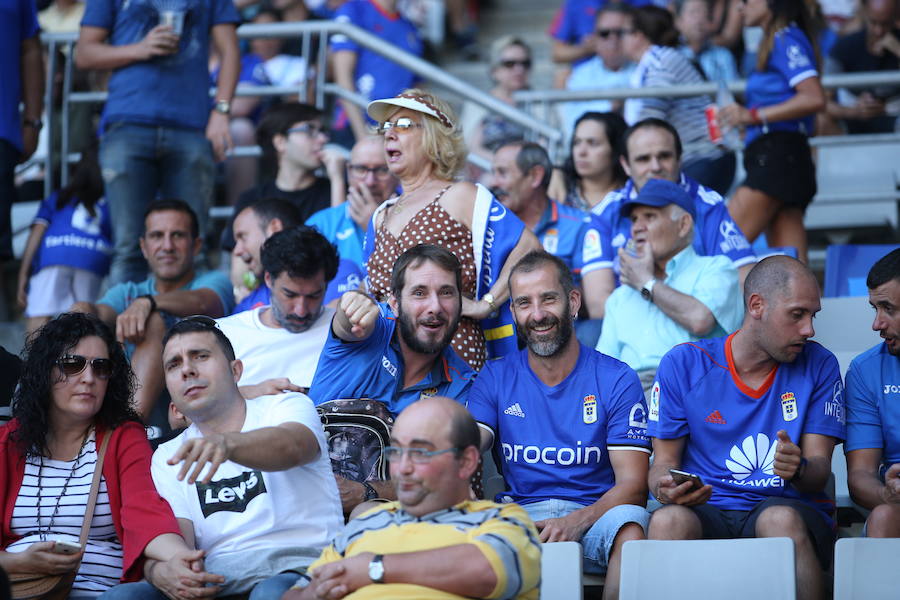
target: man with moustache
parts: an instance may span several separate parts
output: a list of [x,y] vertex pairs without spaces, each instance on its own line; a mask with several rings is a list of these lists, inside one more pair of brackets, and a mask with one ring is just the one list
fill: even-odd
[[856,503],[871,511],[865,525],[868,537],[900,537],[900,408],[900,305],[900,247],[885,255],[872,266],[867,278],[869,301],[876,311],[872,329],[879,332],[884,341],[856,357],[852,362],[846,375],[847,435],[845,446],[850,494]]
[[[819,285],[810,269],[794,258],[774,255],[758,263],[747,276],[744,293],[746,315],[740,329],[729,336],[680,344],[667,353],[660,363],[649,404],[649,435],[653,438],[654,460],[648,481],[651,492],[664,506],[653,513],[648,536],[652,539],[790,537],[794,543],[798,599],[822,598],[834,540],[833,501],[823,492],[831,474],[832,450],[845,434],[843,386],[836,357],[823,347],[807,340],[814,336],[813,318],[820,309]],[[670,468],[697,474],[705,485],[691,481],[675,482]]]
[[637,375],[627,365],[579,343],[573,332],[573,323],[582,299],[563,260],[544,251],[527,253],[509,275],[510,300],[519,338],[528,348],[486,364],[469,393],[468,408],[482,428],[482,449],[494,447],[507,488],[496,500],[520,503],[534,520],[542,542],[579,541],[583,546],[586,572],[606,574],[604,598],[617,598],[622,544],[629,540],[644,539],[649,516],[646,509],[649,442],[646,434],[647,408]]
[[290,391],[305,391],[311,385],[322,350],[325,344],[334,310],[323,305],[328,284],[334,277],[338,267],[337,250],[316,230],[304,225],[274,233],[265,241],[260,252],[260,260],[266,288],[270,290],[269,304],[219,319],[218,324],[233,344],[237,358],[245,365],[239,383],[242,394],[248,399]]
[[[317,405],[336,399],[369,398],[384,403],[393,415],[420,399],[437,395],[450,397],[464,404],[474,375],[473,370],[448,346],[458,326],[461,310],[461,265],[454,254],[438,246],[421,244],[404,252],[394,264],[391,280],[391,297],[388,303],[379,304],[363,292],[354,290],[345,293],[334,316],[309,394]],[[365,499],[394,497],[390,482],[370,481],[365,484],[338,478],[346,513]]]

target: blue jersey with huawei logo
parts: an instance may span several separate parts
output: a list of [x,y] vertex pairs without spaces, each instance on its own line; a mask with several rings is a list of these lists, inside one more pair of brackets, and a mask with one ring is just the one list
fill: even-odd
[[624,363],[581,345],[579,356],[573,371],[557,386],[546,386],[530,369],[527,350],[518,351],[486,364],[470,390],[467,406],[474,418],[493,432],[495,453],[499,455],[501,469],[508,488],[498,499],[525,504],[551,499],[564,499],[587,505],[592,504],[616,483],[608,452],[619,449],[649,452],[649,442],[646,435],[647,413],[644,397],[637,374]]
[[572,272],[577,284],[587,272],[603,267],[603,259],[601,241],[595,216],[575,208],[561,204],[551,199],[534,232],[547,252],[562,259]]
[[660,363],[649,404],[649,433],[652,438],[673,439],[688,436],[682,458],[682,469],[699,475],[713,490],[709,503],[724,510],[750,510],[757,504],[771,496],[801,499],[816,507],[829,519],[834,503],[823,494],[804,495],[774,474],[774,457],[778,430],[785,430],[798,445],[803,434],[820,434],[843,440],[845,436],[845,409],[843,389],[838,363],[833,354],[816,342],[808,342],[793,363],[780,363],[757,391],[747,387],[737,374],[731,353],[733,335],[678,345],[665,355]]
[[[721,195],[682,174],[679,183],[689,196],[694,198],[696,215],[694,229],[693,248],[699,256],[723,255],[729,258],[736,268],[756,262],[756,257],[747,239],[730,216],[725,203]],[[618,249],[624,246],[631,237],[631,219],[621,214],[621,209],[626,200],[638,196],[633,182],[630,178],[623,188],[610,193],[591,210],[598,218],[596,222],[600,231],[602,259],[599,267],[612,268],[618,277],[619,269]]]
[[[764,71],[754,70],[747,79],[746,93],[747,107],[752,108],[759,108],[781,104],[796,95],[796,86],[804,80],[819,75],[816,64],[816,57],[812,44],[802,31],[794,24],[775,33],[772,47]],[[805,117],[769,123],[766,128],[757,124],[748,127],[745,141],[748,145],[752,140],[768,131],[799,131],[808,135],[813,134],[815,114],[811,114]]]

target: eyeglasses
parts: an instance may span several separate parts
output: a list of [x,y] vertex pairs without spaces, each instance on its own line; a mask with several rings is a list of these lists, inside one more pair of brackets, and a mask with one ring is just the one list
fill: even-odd
[[602,39],[607,39],[611,36],[614,36],[618,38],[622,38],[625,35],[632,33],[635,30],[631,29],[597,29],[596,34]]
[[56,364],[66,378],[72,376],[82,373],[88,364],[90,364],[93,374],[100,379],[110,379],[113,369],[113,364],[111,360],[107,358],[96,358],[89,360],[85,357],[80,355],[68,355],[60,358],[56,361]]
[[364,165],[350,164],[348,167],[350,174],[361,179],[365,177],[368,173],[372,173],[377,179],[385,178],[390,175],[390,171],[387,166],[369,167]]
[[302,124],[289,128],[286,132],[286,134],[299,133],[306,133],[311,137],[315,137],[321,134],[327,137],[329,133],[328,129],[317,123],[302,123]]
[[508,60],[501,60],[499,64],[505,68],[511,69],[518,65],[522,67],[527,70],[532,67],[532,63],[531,59],[517,60],[512,59]]
[[405,132],[413,128],[423,127],[423,125],[414,121],[408,117],[399,117],[395,122],[388,121],[382,122],[377,129],[377,133],[384,136],[390,129],[395,129],[399,132]]
[[397,461],[401,460],[403,454],[406,453],[410,460],[416,464],[426,464],[430,462],[433,457],[439,455],[451,452],[458,454],[462,450],[458,447],[454,447],[442,450],[429,451],[423,448],[411,447],[402,447],[388,446],[384,448],[383,455],[388,461],[396,460]]

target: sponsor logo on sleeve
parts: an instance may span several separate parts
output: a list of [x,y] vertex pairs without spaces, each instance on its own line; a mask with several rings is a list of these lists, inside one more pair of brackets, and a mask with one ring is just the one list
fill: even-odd
[[655,381],[651,390],[649,406],[649,413],[648,417],[650,421],[654,421],[658,422],[659,418],[660,385],[658,381]]
[[846,419],[843,395],[843,383],[839,380],[833,384],[832,399],[824,404],[824,412],[825,416],[832,417],[841,424],[845,424]]
[[593,228],[588,230],[584,237],[582,253],[582,260],[585,264],[602,256],[602,250],[600,236],[599,232]]
[[810,66],[810,62],[809,58],[802,50],[798,44],[792,44],[787,48],[786,52],[788,63],[788,67],[793,70]]
[[267,492],[262,473],[257,470],[247,471],[236,477],[214,481],[207,484],[196,483],[196,488],[201,509],[205,518],[215,513],[224,511],[228,512],[243,513],[252,499]]
[[719,245],[722,253],[727,253],[731,251],[737,251],[750,248],[749,242],[740,231],[732,220],[726,219],[721,222],[719,226],[719,230],[722,240]]
[[781,395],[781,407],[784,421],[788,422],[796,419],[798,415],[796,398],[793,392],[787,392]]

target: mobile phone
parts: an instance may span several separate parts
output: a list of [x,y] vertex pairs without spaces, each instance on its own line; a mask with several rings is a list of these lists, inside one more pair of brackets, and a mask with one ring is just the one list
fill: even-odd
[[82,548],[80,544],[62,540],[56,540],[52,549],[52,552],[61,554],[70,555],[76,554],[82,550]]
[[693,483],[692,490],[698,489],[704,485],[699,475],[675,469],[669,469],[669,472],[677,486],[687,481],[691,481]]

